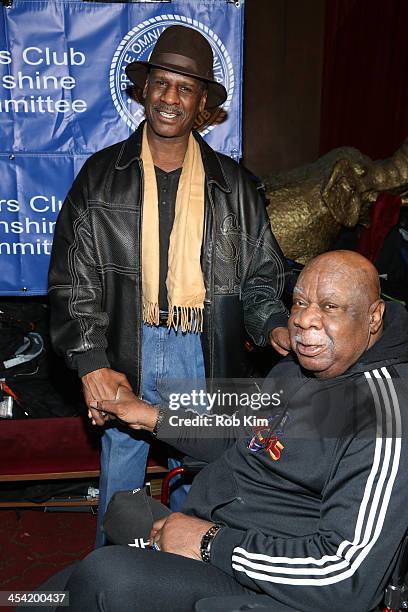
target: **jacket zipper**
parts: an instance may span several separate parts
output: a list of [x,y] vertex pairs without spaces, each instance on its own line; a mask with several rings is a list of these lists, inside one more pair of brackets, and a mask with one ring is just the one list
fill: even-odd
[[143,208],[144,186],[144,175],[143,166],[141,161],[139,158],[138,162],[140,173],[140,184],[139,207],[140,211],[139,222],[139,238],[138,242],[139,254],[138,268],[139,298],[139,318],[137,322],[137,340],[138,338],[136,353],[136,357],[138,366],[137,375],[137,394],[142,400],[141,377],[142,360],[141,355],[142,333],[141,335],[142,323],[141,324],[142,315],[142,242],[141,238],[142,234]]
[[211,299],[209,300],[210,308],[210,315],[209,319],[210,323],[209,337],[210,345],[210,375],[211,381],[214,377],[214,339],[213,324],[214,308],[212,303],[214,299],[214,255],[216,247],[215,242],[215,207],[213,202],[211,189],[208,183],[207,184],[209,199],[211,205],[212,215],[212,226],[211,230],[212,234],[211,238],[212,240],[212,253],[211,258],[210,281],[210,293]]

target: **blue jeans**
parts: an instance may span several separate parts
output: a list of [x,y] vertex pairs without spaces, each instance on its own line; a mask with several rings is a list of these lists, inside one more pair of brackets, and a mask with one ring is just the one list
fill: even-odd
[[[192,389],[205,389],[205,371],[201,343],[199,334],[178,332],[162,327],[143,325],[142,332],[142,365],[141,392],[144,400],[152,404],[161,404],[166,405],[171,393],[187,392]],[[99,485],[99,504],[96,543],[97,548],[106,542],[102,528],[102,519],[112,495],[117,491],[143,487],[149,444],[140,439],[140,434],[127,428],[110,427],[106,429],[102,437],[101,470]],[[171,509],[176,512],[182,508],[188,489],[185,485],[175,489],[172,493],[170,501]],[[179,464],[175,459],[169,459],[169,469]]]

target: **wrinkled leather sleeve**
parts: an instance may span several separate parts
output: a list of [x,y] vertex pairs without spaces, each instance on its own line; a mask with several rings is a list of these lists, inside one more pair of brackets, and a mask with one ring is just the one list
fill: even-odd
[[281,299],[284,288],[287,268],[283,254],[272,232],[264,201],[253,180],[248,178],[247,172],[243,169],[243,178],[239,185],[240,192],[239,197],[243,204],[245,213],[241,215],[241,238],[240,243],[241,283],[240,294],[243,305],[245,326],[248,333],[256,344],[262,346],[269,344],[269,332],[276,327],[287,327],[288,313]]
[[107,344],[105,333],[108,323],[108,317],[102,306],[102,289],[100,279],[97,273],[94,258],[94,248],[88,208],[88,193],[87,162],[77,177],[64,203],[56,224],[49,273],[49,297],[51,309],[50,334],[55,351],[64,357],[68,366],[73,369],[77,369],[80,376],[97,369],[110,366],[106,353]]

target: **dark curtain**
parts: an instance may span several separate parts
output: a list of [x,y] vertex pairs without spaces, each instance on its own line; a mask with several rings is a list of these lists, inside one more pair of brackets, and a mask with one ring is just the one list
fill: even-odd
[[327,0],[326,11],[325,45],[322,90],[321,121],[320,154],[342,145],[354,146],[374,159],[384,158],[391,155],[408,135],[408,0]]

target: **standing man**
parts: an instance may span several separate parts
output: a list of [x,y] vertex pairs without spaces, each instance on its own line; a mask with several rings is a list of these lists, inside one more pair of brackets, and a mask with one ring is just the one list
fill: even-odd
[[[256,344],[265,345],[269,339],[283,351],[290,348],[286,329],[287,313],[280,300],[284,282],[284,264],[282,254],[272,235],[263,202],[244,169],[228,157],[215,153],[192,128],[196,118],[204,109],[218,106],[226,100],[225,88],[214,80],[212,49],[200,32],[183,26],[169,26],[158,39],[149,61],[129,63],[126,74],[143,91],[146,119],[127,140],[100,151],[87,160],[69,192],[57,222],[49,275],[49,293],[51,305],[51,334],[55,348],[82,379],[85,400],[96,425],[105,425],[104,417],[90,406],[91,401],[116,398],[119,385],[126,386],[150,403],[161,404],[168,398],[170,379],[202,385],[205,378],[246,377],[250,371],[244,344],[244,326]],[[114,491],[143,486],[148,446],[135,431],[115,426],[106,428],[102,440],[99,522]],[[97,544],[103,543],[103,534],[98,526]]]

